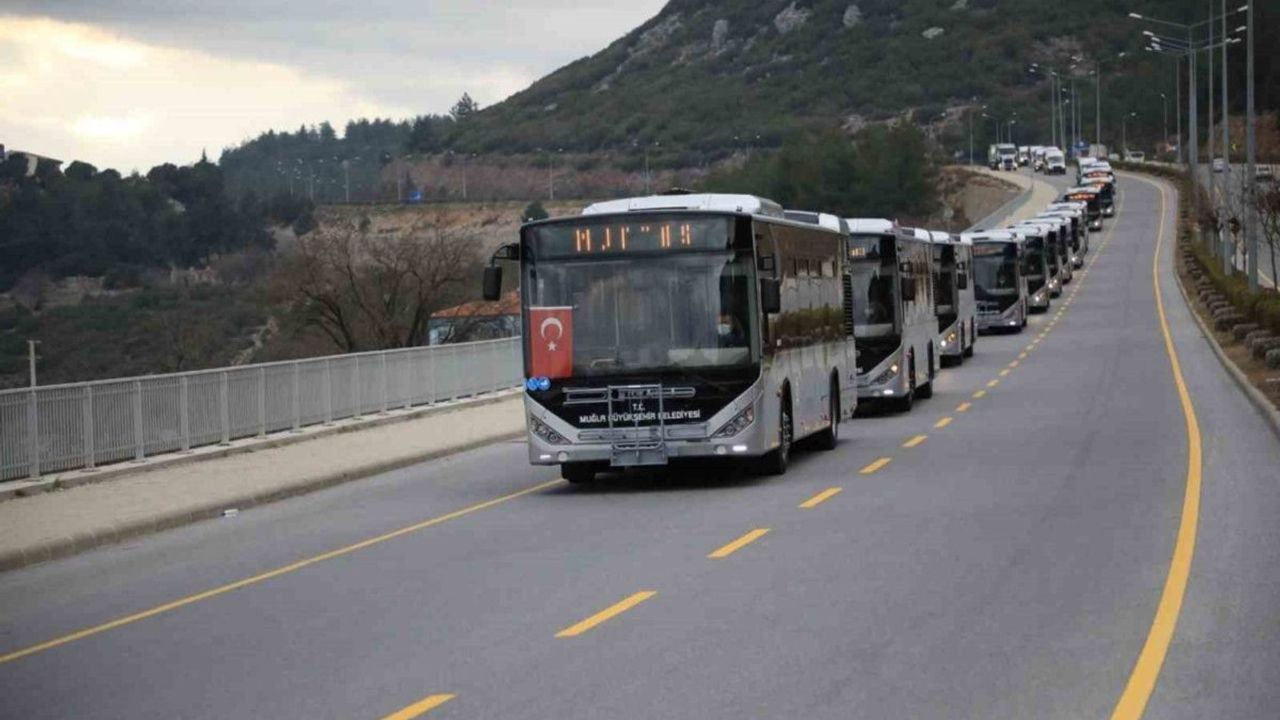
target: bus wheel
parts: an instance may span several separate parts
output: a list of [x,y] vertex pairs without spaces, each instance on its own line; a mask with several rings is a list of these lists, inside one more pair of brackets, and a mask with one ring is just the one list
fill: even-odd
[[590,463],[561,463],[561,470],[562,477],[571,484],[575,484],[579,485],[588,484],[594,481],[597,471],[595,466]]
[[840,417],[839,388],[837,383],[833,380],[831,384],[829,399],[829,405],[830,423],[828,428],[817,435],[814,442],[815,447],[821,450],[832,450],[837,447]]
[[792,416],[789,396],[784,395],[780,409],[779,446],[765,457],[764,469],[767,474],[778,476],[784,475],[787,471],[793,438]]
[[907,392],[903,397],[896,401],[895,406],[899,412],[908,412],[912,409],[914,402],[915,394],[917,390],[915,369],[914,356],[911,356],[908,362],[909,368],[909,376]]
[[935,363],[934,362],[934,349],[931,343],[928,349],[928,355],[929,381],[917,388],[914,394],[921,399],[927,399],[933,397],[933,389],[932,382],[936,376],[934,372]]

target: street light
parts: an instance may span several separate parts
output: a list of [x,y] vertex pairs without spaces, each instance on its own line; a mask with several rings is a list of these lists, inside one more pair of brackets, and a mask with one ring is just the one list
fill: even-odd
[[1127,120],[1130,118],[1137,118],[1136,112],[1130,112],[1122,116],[1122,140],[1121,159],[1128,159],[1129,151],[1127,143]]

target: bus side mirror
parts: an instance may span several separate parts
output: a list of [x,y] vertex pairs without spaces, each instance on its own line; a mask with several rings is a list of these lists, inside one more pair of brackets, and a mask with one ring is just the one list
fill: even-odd
[[968,279],[967,274],[962,273],[957,276],[957,288],[962,290],[967,289],[968,285]]
[[484,267],[483,276],[483,299],[487,301],[495,301],[499,300],[501,296],[502,280],[502,267],[495,265]]
[[780,281],[770,278],[765,278],[760,281],[760,301],[761,309],[764,314],[776,314],[781,312],[781,286]]

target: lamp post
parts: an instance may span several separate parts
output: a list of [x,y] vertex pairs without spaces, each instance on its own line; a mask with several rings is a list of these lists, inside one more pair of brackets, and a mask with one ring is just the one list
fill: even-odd
[[[1247,269],[1249,286],[1251,290],[1256,292],[1259,288],[1258,274],[1259,268],[1258,248],[1255,224],[1253,217],[1256,194],[1256,158],[1254,78],[1254,15],[1253,2],[1247,4],[1246,91],[1246,180],[1248,184],[1245,206],[1244,221],[1244,230],[1247,253]],[[1273,282],[1280,284],[1280,278],[1273,278]]]
[[[1198,52],[1207,49],[1212,63],[1212,51],[1216,47],[1212,24],[1218,19],[1212,16],[1212,0],[1210,0],[1211,17],[1189,24],[1170,21],[1130,12],[1129,17],[1137,20],[1170,27],[1185,33],[1185,39],[1159,35],[1147,29],[1142,32],[1150,41],[1147,51],[1179,57],[1184,56],[1188,58],[1188,110],[1189,126],[1188,130],[1189,152],[1187,157],[1188,173],[1192,183],[1192,199],[1193,215],[1198,214],[1198,186],[1197,167],[1199,158],[1198,117],[1196,82],[1197,77],[1196,66]],[[1212,64],[1209,73],[1211,86],[1210,95],[1209,129],[1210,157],[1212,159]],[[1247,11],[1252,18],[1252,2],[1222,14],[1224,21],[1226,16]],[[1209,26],[1209,36],[1207,40],[1196,40],[1195,29],[1205,25]],[[1209,172],[1212,198],[1213,173]],[[1222,43],[1228,42],[1228,38],[1222,37]],[[1256,181],[1251,177],[1249,181],[1251,185]]]
[[1128,112],[1122,116],[1122,140],[1121,155],[1122,159],[1127,159],[1129,152],[1127,142],[1127,122],[1129,118],[1137,118],[1136,112]]
[[1160,95],[1162,102],[1162,142],[1167,145],[1168,131],[1168,111],[1167,94],[1162,92]]

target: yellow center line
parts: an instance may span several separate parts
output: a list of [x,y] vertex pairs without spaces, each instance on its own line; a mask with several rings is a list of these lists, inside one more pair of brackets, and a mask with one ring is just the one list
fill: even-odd
[[1202,457],[1201,436],[1195,411],[1184,378],[1165,312],[1159,280],[1159,262],[1165,226],[1166,192],[1163,184],[1156,184],[1161,198],[1160,221],[1152,264],[1152,277],[1158,318],[1184,418],[1187,438],[1187,462],[1183,507],[1169,570],[1149,633],[1124,690],[1111,716],[1113,720],[1137,720],[1141,718],[1155,686],[1174,634],[1187,586],[1195,548],[1201,489]]
[[972,404],[968,402],[964,402],[957,406],[956,411],[958,413],[963,413],[968,411]]
[[987,383],[987,388],[993,388],[999,385],[1000,381],[997,379],[993,379]]
[[822,491],[797,506],[802,509],[811,509],[843,491],[841,487],[833,487]]
[[886,457],[882,457],[864,467],[860,470],[860,474],[868,475],[876,472],[891,462],[892,458]]
[[980,399],[987,394],[987,390],[978,390],[971,396],[975,399]]
[[1000,378],[1001,377],[1006,377],[1010,374],[1011,370],[1007,368],[1006,369],[1002,369],[999,373]]
[[953,418],[949,416],[942,418],[935,423],[933,427],[939,429],[947,427],[953,420]]
[[913,448],[921,444],[927,439],[927,435],[916,435],[905,442],[902,446],[904,448]]
[[722,559],[727,557],[743,547],[755,541],[769,532],[770,528],[756,528],[735,540],[719,548],[708,555],[708,559]]
[[640,591],[585,619],[558,632],[554,637],[561,638],[576,637],[618,615],[655,596],[657,591]]
[[1015,361],[1011,361],[1008,365],[1009,368],[1015,368],[1019,366],[1020,362],[1020,360],[1013,360]]
[[412,720],[441,705],[455,698],[455,694],[438,694],[425,697],[417,702],[383,718],[383,720]]
[[1033,350],[1035,346],[1035,345],[1034,341],[1033,343],[1027,345],[1025,349],[1025,352],[1029,352]]
[[556,479],[467,507],[368,539],[286,565],[269,571],[179,599],[133,614],[41,643],[0,655],[0,665],[162,614],[303,569],[309,566],[346,555],[458,518],[561,484],[564,480]]
[[1028,353],[1024,351],[1024,352],[1020,353],[1018,357],[1018,360],[1022,360],[1027,358],[1028,354]]

